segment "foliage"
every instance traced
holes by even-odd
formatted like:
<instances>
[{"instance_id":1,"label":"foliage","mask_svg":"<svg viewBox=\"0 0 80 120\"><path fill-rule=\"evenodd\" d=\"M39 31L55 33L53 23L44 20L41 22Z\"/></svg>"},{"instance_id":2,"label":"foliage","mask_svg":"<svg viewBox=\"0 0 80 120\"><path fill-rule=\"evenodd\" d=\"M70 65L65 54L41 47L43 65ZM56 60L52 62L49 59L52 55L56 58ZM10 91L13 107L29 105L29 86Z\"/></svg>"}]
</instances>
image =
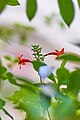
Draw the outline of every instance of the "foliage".
<instances>
[{"instance_id":1,"label":"foliage","mask_svg":"<svg viewBox=\"0 0 80 120\"><path fill-rule=\"evenodd\" d=\"M72 0L58 0L59 8L60 8L60 12L65 22L69 27L72 21L73 21L74 15L74 8Z\"/></svg>"},{"instance_id":2,"label":"foliage","mask_svg":"<svg viewBox=\"0 0 80 120\"><path fill-rule=\"evenodd\" d=\"M78 1L79 9L80 7L80 0L76 0Z\"/></svg>"},{"instance_id":3,"label":"foliage","mask_svg":"<svg viewBox=\"0 0 80 120\"><path fill-rule=\"evenodd\" d=\"M11 38L14 36L18 36L19 38L19 44L26 44L28 37L30 33L35 31L36 30L32 27L23 25L24 24L15 23L15 24L8 27L9 26L0 26L0 39L3 41L10 43L11 42Z\"/></svg>"},{"instance_id":4,"label":"foliage","mask_svg":"<svg viewBox=\"0 0 80 120\"><path fill-rule=\"evenodd\" d=\"M13 6L15 6L20 5L19 1L15 0L8 0L7 4Z\"/></svg>"},{"instance_id":5,"label":"foliage","mask_svg":"<svg viewBox=\"0 0 80 120\"><path fill-rule=\"evenodd\" d=\"M60 28L64 29L65 27L65 23L64 22L60 17L59 19L59 14L56 13L58 12L53 12L52 14L48 14L48 15L44 17L44 21L46 25L52 26L52 22L53 24L54 22L60 26Z\"/></svg>"},{"instance_id":6,"label":"foliage","mask_svg":"<svg viewBox=\"0 0 80 120\"><path fill-rule=\"evenodd\" d=\"M35 59L36 57L36 60L40 61L44 61L44 56L45 55L41 54L42 47L39 47L39 45L32 45L32 49L30 49L34 52L33 55Z\"/></svg>"},{"instance_id":7,"label":"foliage","mask_svg":"<svg viewBox=\"0 0 80 120\"><path fill-rule=\"evenodd\" d=\"M44 57L44 61L46 58L46 56L44 55L42 53L42 48L38 45L32 45L33 54L35 59L36 60L32 60L32 65L34 69L38 74L38 75L40 78L40 83L38 82L36 83L31 80L27 78L15 75L13 73L9 72L9 70L1 64L0 65L0 80L4 82L4 80L8 80L9 83L19 87L19 90L15 91L13 95L12 96L8 96L6 97L8 100L13 102L13 103L16 107L16 109L19 109L25 112L26 113L25 120L45 120L49 118L49 120L53 120L51 119L58 120L73 120L74 117L76 119L74 120L79 120L80 118L80 100L79 96L80 90L80 68L75 69L71 71L70 72L69 68L66 68L66 63L68 64L69 61L74 63L79 63L80 61L80 56L76 54L72 53L66 53L62 54L62 53L54 60L62 60L61 64L54 74L53 75L53 71L52 67L44 67L48 65L38 57L41 57L43 55ZM5 107L6 101L3 100L3 98L0 98L0 109L7 115L12 119L14 118L6 111L4 107ZM47 87L49 87L47 89L51 91L52 91L52 96L51 93L44 92L44 88ZM5 56L5 59L11 61L9 60L13 60L14 59L10 56ZM46 81L47 76L49 81L48 83L44 83L44 77ZM18 63L17 59L15 63L15 64ZM44 74L44 75L46 77L40 76ZM38 55L40 54L42 54L41 56ZM34 56L37 55L36 57ZM53 99L54 97L54 101Z\"/></svg>"},{"instance_id":8,"label":"foliage","mask_svg":"<svg viewBox=\"0 0 80 120\"><path fill-rule=\"evenodd\" d=\"M75 119L76 120L80 120L80 96L79 98L80 90L80 68L75 69L75 67L71 72L66 66L66 62L67 64L70 62L74 64L75 63L79 64L80 60L80 55L78 55L74 53L67 53L61 54L61 52L60 51L56 50L53 55L57 55L56 59L54 60L61 60L61 64L57 69L57 70L53 72L53 64L52 66L48 66L45 62L46 56L42 53L42 49L43 48L38 45L32 45L32 47L33 55L35 59L30 62L37 73L39 77L40 81L40 84L39 82L35 83L35 79L33 77L34 82L31 80L27 78L20 76L15 75L9 71L9 68L12 67L18 63L19 63L19 59L16 58L5 54L4 58L10 63L5 67L3 64L1 58L0 61L0 83L6 81L7 81L14 86L16 86L20 89L16 90L12 96L6 96L5 100L4 101L4 97L0 97L0 110L1 110L9 117L13 120L15 120L5 108L6 103L7 99L12 102L17 107L15 108L23 111L26 113L25 120L48 120L46 119L53 120L71 120ZM0 27L0 38L3 40L9 40L14 34L15 36L17 32L18 33L21 41L19 42L24 43L26 42L26 35L28 31L30 31L34 30L34 29L30 27L26 27L23 25L17 24L12 28ZM59 8L60 13L65 23L69 26L70 26L74 18L75 12L74 5L72 0L57 0ZM36 14L38 8L37 1L38 0L26 0L26 12L27 16L30 21L33 19ZM2 13L7 6L7 5L14 6L20 5L19 1L17 0L0 0L0 13ZM55 16L54 14L49 17L46 17L46 23L50 24L52 20ZM22 58L20 62L21 65L25 65L25 64L28 60L29 59L24 59ZM51 92L47 93L49 92L44 92L45 86ZM45 81L47 77L49 81L46 84L44 81L45 78ZM80 0L77 0L77 2L80 9ZM62 21L59 21L62 26L64 26ZM0 116L0 120L2 120L2 116ZM59 55L55 54L55 53L59 53ZM47 54L45 55L49 55L51 54Z\"/></svg>"},{"instance_id":9,"label":"foliage","mask_svg":"<svg viewBox=\"0 0 80 120\"><path fill-rule=\"evenodd\" d=\"M37 9L37 1L35 0L27 0L26 5L26 13L28 17L29 20L33 20L31 19L35 16Z\"/></svg>"},{"instance_id":10,"label":"foliage","mask_svg":"<svg viewBox=\"0 0 80 120\"><path fill-rule=\"evenodd\" d=\"M61 15L65 23L69 26L70 26L74 18L75 12L75 10L74 5L72 0L57 0L60 12ZM26 8L26 13L29 20L31 21L34 17L37 11L38 5L37 4L37 0L26 0L26 6L25 4ZM0 13L2 13L5 8L6 7L8 6L6 5L15 6L20 5L19 0L3 0L5 1L1 0L0 1ZM80 9L80 0L77 0L77 2ZM54 8L54 5L53 6Z\"/></svg>"}]
</instances>

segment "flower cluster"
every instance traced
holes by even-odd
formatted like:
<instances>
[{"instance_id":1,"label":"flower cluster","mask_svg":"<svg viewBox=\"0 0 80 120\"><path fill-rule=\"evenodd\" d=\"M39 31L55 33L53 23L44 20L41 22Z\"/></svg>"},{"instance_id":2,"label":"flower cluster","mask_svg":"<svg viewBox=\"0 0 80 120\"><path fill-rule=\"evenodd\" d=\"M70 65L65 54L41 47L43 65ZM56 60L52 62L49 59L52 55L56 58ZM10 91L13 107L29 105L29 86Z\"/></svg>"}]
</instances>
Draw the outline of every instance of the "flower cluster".
<instances>
[{"instance_id":1,"label":"flower cluster","mask_svg":"<svg viewBox=\"0 0 80 120\"><path fill-rule=\"evenodd\" d=\"M64 50L64 49L63 47L60 51L58 50L53 51L55 52L50 52L44 55L45 56L52 55L56 55L57 57L55 58L57 58L61 55L65 53Z\"/></svg>"},{"instance_id":2,"label":"flower cluster","mask_svg":"<svg viewBox=\"0 0 80 120\"><path fill-rule=\"evenodd\" d=\"M18 65L20 65L20 69L21 69L21 65L26 65L26 63L29 63L27 62L32 63L32 60L26 59L27 58L23 58L22 59L23 55L19 56L17 56L18 60ZM64 49L63 47L60 51L58 50L53 51L55 52L50 52L44 55L44 57L48 56L49 55L56 55L57 57L55 58L57 58L61 55L65 53L64 50Z\"/></svg>"},{"instance_id":3,"label":"flower cluster","mask_svg":"<svg viewBox=\"0 0 80 120\"><path fill-rule=\"evenodd\" d=\"M56 55L56 59L57 58L61 55L64 54L64 49L63 47L60 51L58 50L53 51L55 52L50 52L44 55L41 53L41 48L39 48L39 44L37 47L37 45L35 46L31 46L34 48L32 49L34 53L33 52L33 56L35 53L36 57L34 56L36 59L38 61L42 63L43 63L42 55L45 59L46 56L51 55ZM49 76L53 71L54 67L53 66L49 66L45 64L44 65L40 65L38 69L38 73L41 79L43 79ZM31 60L26 58L22 58L23 56L22 54L21 56L17 56L18 60L18 65L20 65L20 69L21 69L21 65L26 65L26 63L33 63L34 60ZM36 48L38 49L35 49ZM40 51L40 52L39 53L39 51ZM38 52L38 53L37 54L37 52ZM42 60L42 61L41 62L41 60Z\"/></svg>"},{"instance_id":4,"label":"flower cluster","mask_svg":"<svg viewBox=\"0 0 80 120\"><path fill-rule=\"evenodd\" d=\"M23 56L22 54L21 56L17 56L18 60L18 65L20 65L20 69L21 69L21 65L27 65L25 64L29 62L30 64L32 61L31 60L22 58Z\"/></svg>"}]
</instances>

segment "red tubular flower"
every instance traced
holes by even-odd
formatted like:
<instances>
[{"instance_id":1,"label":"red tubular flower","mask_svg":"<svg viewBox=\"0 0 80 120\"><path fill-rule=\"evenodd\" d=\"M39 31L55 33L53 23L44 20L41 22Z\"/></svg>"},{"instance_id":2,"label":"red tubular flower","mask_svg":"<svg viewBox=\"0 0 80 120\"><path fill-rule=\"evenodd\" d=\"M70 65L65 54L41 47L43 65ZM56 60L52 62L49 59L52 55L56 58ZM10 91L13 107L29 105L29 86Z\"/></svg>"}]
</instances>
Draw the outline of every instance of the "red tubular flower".
<instances>
[{"instance_id":1,"label":"red tubular flower","mask_svg":"<svg viewBox=\"0 0 80 120\"><path fill-rule=\"evenodd\" d=\"M23 55L19 56L17 56L18 60L18 65L20 65L20 69L21 69L21 65L26 65L27 62L30 62L31 64L32 61L28 59L23 59L22 57Z\"/></svg>"},{"instance_id":2,"label":"red tubular flower","mask_svg":"<svg viewBox=\"0 0 80 120\"><path fill-rule=\"evenodd\" d=\"M64 50L64 48L62 48L61 51L55 50L55 52L51 52L44 55L45 56L52 55L56 55L57 57L55 58L57 58L61 55L65 53Z\"/></svg>"}]
</instances>

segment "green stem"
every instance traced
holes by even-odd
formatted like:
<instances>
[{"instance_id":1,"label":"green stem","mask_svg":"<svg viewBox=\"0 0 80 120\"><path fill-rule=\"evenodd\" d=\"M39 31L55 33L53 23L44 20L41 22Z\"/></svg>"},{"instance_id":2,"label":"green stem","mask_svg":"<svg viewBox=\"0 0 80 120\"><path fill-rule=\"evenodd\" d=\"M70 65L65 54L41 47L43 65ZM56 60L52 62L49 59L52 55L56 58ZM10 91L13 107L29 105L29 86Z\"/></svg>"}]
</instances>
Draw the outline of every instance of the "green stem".
<instances>
[{"instance_id":1,"label":"green stem","mask_svg":"<svg viewBox=\"0 0 80 120\"><path fill-rule=\"evenodd\" d=\"M67 62L67 60L63 60L60 66L61 68L65 68L64 67Z\"/></svg>"},{"instance_id":2,"label":"green stem","mask_svg":"<svg viewBox=\"0 0 80 120\"><path fill-rule=\"evenodd\" d=\"M43 83L42 80L41 75L40 77L40 83L42 84Z\"/></svg>"},{"instance_id":3,"label":"green stem","mask_svg":"<svg viewBox=\"0 0 80 120\"><path fill-rule=\"evenodd\" d=\"M49 120L51 120L50 114L48 109L47 108L47 112Z\"/></svg>"},{"instance_id":4,"label":"green stem","mask_svg":"<svg viewBox=\"0 0 80 120\"><path fill-rule=\"evenodd\" d=\"M7 110L3 108L3 112L13 120L15 119L7 112L9 111L5 111Z\"/></svg>"}]
</instances>

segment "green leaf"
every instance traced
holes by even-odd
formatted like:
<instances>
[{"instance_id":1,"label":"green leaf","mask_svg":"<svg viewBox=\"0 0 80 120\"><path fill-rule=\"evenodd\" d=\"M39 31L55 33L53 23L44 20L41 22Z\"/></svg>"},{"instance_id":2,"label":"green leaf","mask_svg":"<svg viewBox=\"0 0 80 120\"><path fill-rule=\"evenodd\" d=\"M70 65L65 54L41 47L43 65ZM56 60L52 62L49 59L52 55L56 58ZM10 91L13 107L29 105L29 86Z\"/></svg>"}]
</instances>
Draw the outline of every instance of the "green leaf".
<instances>
[{"instance_id":1,"label":"green leaf","mask_svg":"<svg viewBox=\"0 0 80 120\"><path fill-rule=\"evenodd\" d=\"M12 73L8 72L6 74L7 78L11 84L17 85L16 80L13 75Z\"/></svg>"},{"instance_id":2,"label":"green leaf","mask_svg":"<svg viewBox=\"0 0 80 120\"><path fill-rule=\"evenodd\" d=\"M54 74L51 73L48 77L49 79L55 82L55 79Z\"/></svg>"},{"instance_id":3,"label":"green leaf","mask_svg":"<svg viewBox=\"0 0 80 120\"><path fill-rule=\"evenodd\" d=\"M27 96L24 96L23 99L20 100L19 104L20 108L21 108L27 113L29 113L29 117L28 120L42 120L42 117L44 117L46 111L44 111L44 110L40 103L39 95L37 94L27 94Z\"/></svg>"},{"instance_id":4,"label":"green leaf","mask_svg":"<svg viewBox=\"0 0 80 120\"><path fill-rule=\"evenodd\" d=\"M43 118L46 112L46 109L50 106L51 100L51 99L44 95L39 93L34 93L34 91L26 90L28 89L23 89L21 88L20 90L15 92L13 96L7 98L10 100L14 102L13 103L17 105L18 109L20 109L26 112L27 115L29 114L29 116L27 116L27 119L28 120L44 120L41 118Z\"/></svg>"},{"instance_id":5,"label":"green leaf","mask_svg":"<svg viewBox=\"0 0 80 120\"><path fill-rule=\"evenodd\" d=\"M25 86L24 87L28 90L36 92L39 92L40 90L40 89L36 87L33 81L27 78L19 76L15 76L16 81L19 82L24 83Z\"/></svg>"},{"instance_id":6,"label":"green leaf","mask_svg":"<svg viewBox=\"0 0 80 120\"><path fill-rule=\"evenodd\" d=\"M32 80L31 82L27 79L23 77L20 76L16 76L9 72L7 72L6 75L6 79L12 84L17 86L31 91L38 92L41 90L35 86L33 82L32 84Z\"/></svg>"},{"instance_id":7,"label":"green leaf","mask_svg":"<svg viewBox=\"0 0 80 120\"><path fill-rule=\"evenodd\" d=\"M0 100L0 109L3 109L4 104L5 106L5 101L1 99Z\"/></svg>"},{"instance_id":8,"label":"green leaf","mask_svg":"<svg viewBox=\"0 0 80 120\"><path fill-rule=\"evenodd\" d=\"M37 87L35 85L33 81L27 78L19 76L15 76L16 81L18 82L25 83L21 85L22 84L18 84L16 85L23 87L21 88L25 88L29 91L33 91L34 93L39 92L40 92L40 89Z\"/></svg>"},{"instance_id":9,"label":"green leaf","mask_svg":"<svg viewBox=\"0 0 80 120\"><path fill-rule=\"evenodd\" d=\"M70 73L69 72L66 68L60 68L58 69L57 69L56 73L58 80L58 84L61 85L62 84L63 85L68 84L69 80Z\"/></svg>"},{"instance_id":10,"label":"green leaf","mask_svg":"<svg viewBox=\"0 0 80 120\"><path fill-rule=\"evenodd\" d=\"M20 4L18 0L8 0L7 4L11 6L15 6L20 5Z\"/></svg>"},{"instance_id":11,"label":"green leaf","mask_svg":"<svg viewBox=\"0 0 80 120\"><path fill-rule=\"evenodd\" d=\"M13 120L15 120L13 118L6 109L3 108L4 113L8 116Z\"/></svg>"},{"instance_id":12,"label":"green leaf","mask_svg":"<svg viewBox=\"0 0 80 120\"><path fill-rule=\"evenodd\" d=\"M28 17L29 20L32 20L36 13L37 9L37 1L35 0L27 0L26 7L26 13Z\"/></svg>"},{"instance_id":13,"label":"green leaf","mask_svg":"<svg viewBox=\"0 0 80 120\"><path fill-rule=\"evenodd\" d=\"M8 79L10 83L18 86L18 84L17 84L15 79L13 78L8 78Z\"/></svg>"},{"instance_id":14,"label":"green leaf","mask_svg":"<svg viewBox=\"0 0 80 120\"><path fill-rule=\"evenodd\" d=\"M5 55L4 58L9 61L11 61L12 60L11 56L7 55Z\"/></svg>"},{"instance_id":15,"label":"green leaf","mask_svg":"<svg viewBox=\"0 0 80 120\"><path fill-rule=\"evenodd\" d=\"M51 102L52 109L54 110L58 104L57 100L56 102Z\"/></svg>"},{"instance_id":16,"label":"green leaf","mask_svg":"<svg viewBox=\"0 0 80 120\"><path fill-rule=\"evenodd\" d=\"M38 72L40 66L43 66L48 65L43 62L41 62L37 60L34 61L32 61L33 66L36 71ZM54 75L51 73L48 77L50 80L55 81Z\"/></svg>"},{"instance_id":17,"label":"green leaf","mask_svg":"<svg viewBox=\"0 0 80 120\"><path fill-rule=\"evenodd\" d=\"M1 120L2 120L1 116L0 119Z\"/></svg>"},{"instance_id":18,"label":"green leaf","mask_svg":"<svg viewBox=\"0 0 80 120\"><path fill-rule=\"evenodd\" d=\"M76 54L71 53L67 53L58 57L59 60L64 60L76 62L80 62L80 56Z\"/></svg>"},{"instance_id":19,"label":"green leaf","mask_svg":"<svg viewBox=\"0 0 80 120\"><path fill-rule=\"evenodd\" d=\"M80 9L80 0L77 0L79 7Z\"/></svg>"},{"instance_id":20,"label":"green leaf","mask_svg":"<svg viewBox=\"0 0 80 120\"><path fill-rule=\"evenodd\" d=\"M0 79L4 80L6 78L5 74L7 70L4 66L0 66Z\"/></svg>"},{"instance_id":21,"label":"green leaf","mask_svg":"<svg viewBox=\"0 0 80 120\"><path fill-rule=\"evenodd\" d=\"M54 111L54 115L56 119L57 120L72 120L68 118L75 112L75 105L73 100L66 96L65 95L62 99L62 101L58 104L57 105Z\"/></svg>"},{"instance_id":22,"label":"green leaf","mask_svg":"<svg viewBox=\"0 0 80 120\"><path fill-rule=\"evenodd\" d=\"M8 97L8 99L13 101L15 104L19 105L18 108L21 109L27 113L29 113L29 116L30 120L38 120L39 116L41 116L41 108L39 100L39 95L36 93L35 93L32 91L24 89L20 89L20 91L16 91L12 97Z\"/></svg>"},{"instance_id":23,"label":"green leaf","mask_svg":"<svg viewBox=\"0 0 80 120\"><path fill-rule=\"evenodd\" d=\"M14 76L11 72L7 72L6 75L8 78L13 78Z\"/></svg>"},{"instance_id":24,"label":"green leaf","mask_svg":"<svg viewBox=\"0 0 80 120\"><path fill-rule=\"evenodd\" d=\"M20 81L26 84L28 84L28 83L32 85L35 83L32 81L32 80L25 77L20 76L16 75L13 76L15 77L17 81Z\"/></svg>"},{"instance_id":25,"label":"green leaf","mask_svg":"<svg viewBox=\"0 0 80 120\"><path fill-rule=\"evenodd\" d=\"M33 91L32 92L36 93L40 92L40 89L34 85L28 84L16 84L16 85L29 91Z\"/></svg>"},{"instance_id":26,"label":"green leaf","mask_svg":"<svg viewBox=\"0 0 80 120\"><path fill-rule=\"evenodd\" d=\"M74 16L74 6L72 0L58 0L58 3L61 15L62 15L63 19L68 26L70 26L71 22L72 23Z\"/></svg>"},{"instance_id":27,"label":"green leaf","mask_svg":"<svg viewBox=\"0 0 80 120\"><path fill-rule=\"evenodd\" d=\"M7 3L7 0L0 0L0 13L2 13Z\"/></svg>"},{"instance_id":28,"label":"green leaf","mask_svg":"<svg viewBox=\"0 0 80 120\"><path fill-rule=\"evenodd\" d=\"M51 98L42 93L40 93L39 97L40 95L40 101L41 105L45 111L47 111L51 104Z\"/></svg>"},{"instance_id":29,"label":"green leaf","mask_svg":"<svg viewBox=\"0 0 80 120\"><path fill-rule=\"evenodd\" d=\"M35 61L32 61L33 66L36 71L38 72L40 66L42 66L47 65L43 62L41 62L37 60L33 60Z\"/></svg>"},{"instance_id":30,"label":"green leaf","mask_svg":"<svg viewBox=\"0 0 80 120\"><path fill-rule=\"evenodd\" d=\"M15 92L13 96L8 96L8 98L7 96L8 100L13 101L14 104L18 104L20 99L22 99L26 94L27 96L27 94L26 90L21 88L20 90ZM29 91L28 91L29 93L31 92Z\"/></svg>"},{"instance_id":31,"label":"green leaf","mask_svg":"<svg viewBox=\"0 0 80 120\"><path fill-rule=\"evenodd\" d=\"M80 86L80 69L76 70L72 72L71 71L70 78L68 86L68 90L70 93L70 91L74 93L72 94L77 94L79 92Z\"/></svg>"},{"instance_id":32,"label":"green leaf","mask_svg":"<svg viewBox=\"0 0 80 120\"><path fill-rule=\"evenodd\" d=\"M0 75L6 73L7 69L3 66L0 66Z\"/></svg>"}]
</instances>

